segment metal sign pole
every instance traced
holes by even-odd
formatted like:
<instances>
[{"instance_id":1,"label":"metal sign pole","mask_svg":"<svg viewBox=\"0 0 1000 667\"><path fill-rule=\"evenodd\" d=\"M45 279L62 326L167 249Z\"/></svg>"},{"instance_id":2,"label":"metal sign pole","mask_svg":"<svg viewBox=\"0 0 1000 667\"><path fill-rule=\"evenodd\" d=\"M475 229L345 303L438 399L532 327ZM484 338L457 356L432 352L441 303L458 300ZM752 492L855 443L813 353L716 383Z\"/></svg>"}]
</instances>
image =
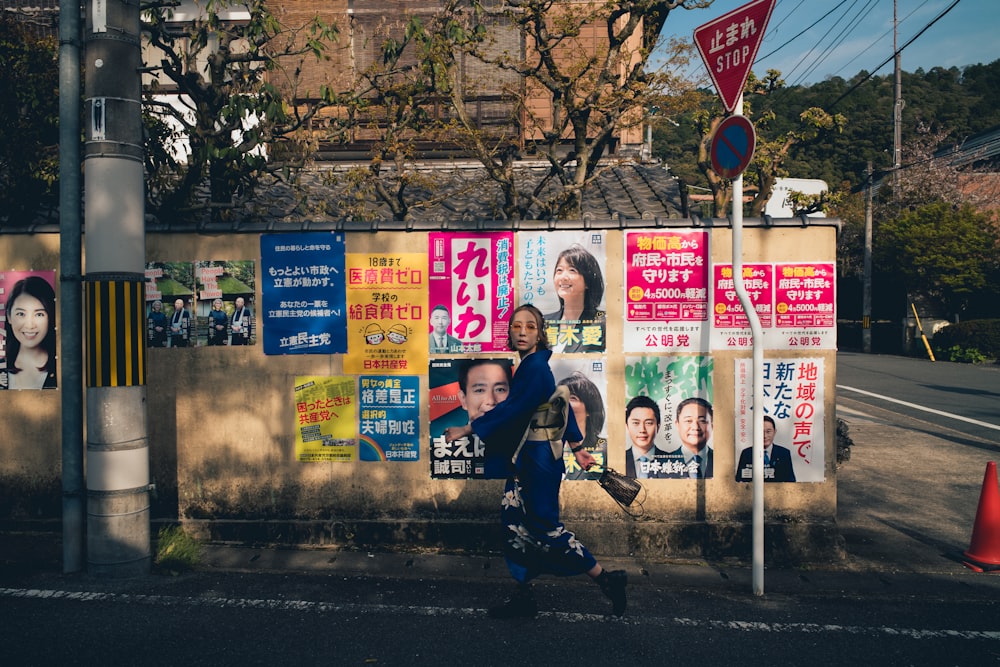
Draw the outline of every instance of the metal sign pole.
<instances>
[{"instance_id":1,"label":"metal sign pole","mask_svg":"<svg viewBox=\"0 0 1000 667\"><path fill-rule=\"evenodd\" d=\"M753 388L752 495L752 582L754 595L762 596L764 591L764 509L763 414L763 334L759 318L746 290L743 278L742 250L743 204L743 177L742 172L733 181L732 206L732 260L734 287L750 325L753 342ZM742 115L743 97L741 92L734 111L735 115Z\"/></svg>"}]
</instances>

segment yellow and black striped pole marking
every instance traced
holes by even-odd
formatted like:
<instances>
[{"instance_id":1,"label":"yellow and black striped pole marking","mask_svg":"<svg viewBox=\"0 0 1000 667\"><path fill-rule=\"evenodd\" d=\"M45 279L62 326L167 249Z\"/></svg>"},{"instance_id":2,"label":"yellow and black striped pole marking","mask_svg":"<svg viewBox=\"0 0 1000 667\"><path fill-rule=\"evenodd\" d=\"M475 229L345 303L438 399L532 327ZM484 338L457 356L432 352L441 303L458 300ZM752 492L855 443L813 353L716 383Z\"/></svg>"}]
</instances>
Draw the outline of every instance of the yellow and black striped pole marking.
<instances>
[{"instance_id":1,"label":"yellow and black striped pole marking","mask_svg":"<svg viewBox=\"0 0 1000 667\"><path fill-rule=\"evenodd\" d=\"M87 340L87 387L109 387L145 385L146 376L144 274L118 274L100 273L87 275L85 281L85 308Z\"/></svg>"}]
</instances>

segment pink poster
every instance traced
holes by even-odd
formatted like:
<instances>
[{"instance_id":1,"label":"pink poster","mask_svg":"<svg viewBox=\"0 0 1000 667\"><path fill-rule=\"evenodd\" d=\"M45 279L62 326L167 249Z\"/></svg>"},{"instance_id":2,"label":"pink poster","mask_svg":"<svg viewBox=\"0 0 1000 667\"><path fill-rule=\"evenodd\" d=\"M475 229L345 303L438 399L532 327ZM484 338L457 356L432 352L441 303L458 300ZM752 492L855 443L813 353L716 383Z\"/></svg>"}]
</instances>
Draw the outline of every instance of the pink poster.
<instances>
[{"instance_id":1,"label":"pink poster","mask_svg":"<svg viewBox=\"0 0 1000 667\"><path fill-rule=\"evenodd\" d=\"M713 269L712 296L712 349L751 349L753 342L748 319L737 295L732 264L714 264ZM767 330L773 327L773 284L774 266L770 264L743 264L743 283L747 293L757 313L762 329Z\"/></svg>"},{"instance_id":2,"label":"pink poster","mask_svg":"<svg viewBox=\"0 0 1000 667\"><path fill-rule=\"evenodd\" d=\"M775 327L779 330L775 347L783 349L834 349L836 345L836 322L835 303L836 270L834 262L817 262L813 263L775 263Z\"/></svg>"},{"instance_id":3,"label":"pink poster","mask_svg":"<svg viewBox=\"0 0 1000 667\"><path fill-rule=\"evenodd\" d=\"M708 233L703 230L674 230L630 232L625 237L625 316L624 347L627 352L656 352L663 351L708 352L707 338L709 261Z\"/></svg>"},{"instance_id":4,"label":"pink poster","mask_svg":"<svg viewBox=\"0 0 1000 667\"><path fill-rule=\"evenodd\" d=\"M479 233L440 233L429 234L429 313L428 322L430 354L445 354L507 351L507 322L515 306L512 293L513 232Z\"/></svg>"}]
</instances>

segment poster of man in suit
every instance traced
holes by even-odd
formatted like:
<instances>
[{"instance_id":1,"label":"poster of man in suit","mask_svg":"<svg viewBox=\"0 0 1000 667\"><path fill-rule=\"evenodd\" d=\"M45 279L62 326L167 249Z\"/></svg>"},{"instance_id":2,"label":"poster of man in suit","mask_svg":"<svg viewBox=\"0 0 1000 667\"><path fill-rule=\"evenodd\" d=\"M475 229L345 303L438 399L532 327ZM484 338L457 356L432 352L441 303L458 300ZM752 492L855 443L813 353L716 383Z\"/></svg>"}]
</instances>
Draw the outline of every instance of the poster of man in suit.
<instances>
[{"instance_id":1,"label":"poster of man in suit","mask_svg":"<svg viewBox=\"0 0 1000 667\"><path fill-rule=\"evenodd\" d=\"M822 482L825 478L825 419L824 362L818 358L790 358L786 359L766 359L763 363L764 418L762 438L765 452L764 482ZM735 439L736 481L752 482L752 454L754 419L753 406L753 364L750 358L735 359Z\"/></svg>"}]
</instances>

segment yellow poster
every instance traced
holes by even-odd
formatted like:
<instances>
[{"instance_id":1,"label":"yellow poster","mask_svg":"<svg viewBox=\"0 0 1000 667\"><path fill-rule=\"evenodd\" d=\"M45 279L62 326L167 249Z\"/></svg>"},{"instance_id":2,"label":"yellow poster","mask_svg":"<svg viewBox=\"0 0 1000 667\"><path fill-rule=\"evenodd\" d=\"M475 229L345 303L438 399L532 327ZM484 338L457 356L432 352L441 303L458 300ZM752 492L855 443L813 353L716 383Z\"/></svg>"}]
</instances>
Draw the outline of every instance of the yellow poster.
<instances>
[{"instance_id":1,"label":"yellow poster","mask_svg":"<svg viewBox=\"0 0 1000 667\"><path fill-rule=\"evenodd\" d=\"M427 255L423 253L371 254L347 253L346 258L346 292L348 315L348 354L344 359L344 372L354 374L417 375L426 373L428 358L427 300L428 296Z\"/></svg>"},{"instance_id":2,"label":"yellow poster","mask_svg":"<svg viewBox=\"0 0 1000 667\"><path fill-rule=\"evenodd\" d=\"M357 460L356 395L355 377L296 376L295 380L296 460L302 462L326 461L349 462Z\"/></svg>"}]
</instances>

